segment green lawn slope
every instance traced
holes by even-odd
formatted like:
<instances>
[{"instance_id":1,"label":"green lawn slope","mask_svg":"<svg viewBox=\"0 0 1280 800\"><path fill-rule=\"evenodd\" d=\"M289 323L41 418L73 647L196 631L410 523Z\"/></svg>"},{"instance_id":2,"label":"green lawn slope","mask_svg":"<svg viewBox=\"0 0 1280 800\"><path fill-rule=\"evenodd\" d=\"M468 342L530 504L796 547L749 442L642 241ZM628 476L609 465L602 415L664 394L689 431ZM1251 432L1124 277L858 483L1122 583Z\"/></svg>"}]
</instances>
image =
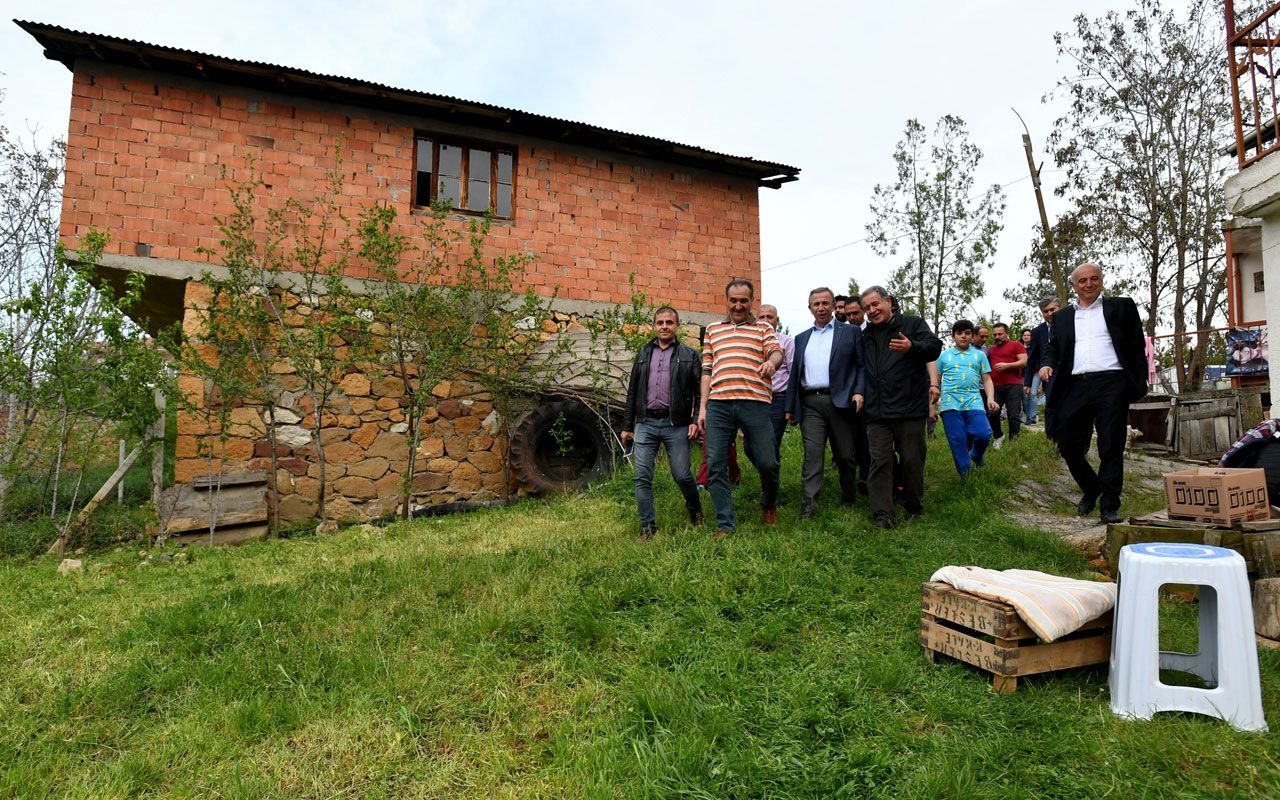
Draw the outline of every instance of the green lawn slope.
<instances>
[{"instance_id":1,"label":"green lawn slope","mask_svg":"<svg viewBox=\"0 0 1280 800\"><path fill-rule=\"evenodd\" d=\"M1027 435L991 455L989 469L966 483L956 476L941 436L931 442L926 516L889 533L870 528L864 507L840 511L832 475L817 519L798 520L800 442L792 432L784 445L784 511L776 529L759 526L754 472L735 495L743 525L726 543L683 524L680 497L660 468L658 538L640 544L627 473L582 496L523 502L505 509L221 550L189 549L180 557L131 550L87 557L84 572L60 577L52 561L0 562L0 797L273 797L926 798L1263 797L1280 795L1279 735L1241 734L1210 718L1168 713L1149 723L1119 722L1109 712L1105 668L1024 679L1014 695L994 695L986 676L955 662L926 663L917 641L920 584L940 565L969 564L1088 576L1086 559L1056 538L1006 521L1021 500L1010 487L1056 469L1054 455L1040 435ZM1273 726L1280 725L1280 653L1260 652L1265 710ZM1188 647L1194 634L1194 606L1170 603L1164 613L1167 642Z\"/></svg>"}]
</instances>

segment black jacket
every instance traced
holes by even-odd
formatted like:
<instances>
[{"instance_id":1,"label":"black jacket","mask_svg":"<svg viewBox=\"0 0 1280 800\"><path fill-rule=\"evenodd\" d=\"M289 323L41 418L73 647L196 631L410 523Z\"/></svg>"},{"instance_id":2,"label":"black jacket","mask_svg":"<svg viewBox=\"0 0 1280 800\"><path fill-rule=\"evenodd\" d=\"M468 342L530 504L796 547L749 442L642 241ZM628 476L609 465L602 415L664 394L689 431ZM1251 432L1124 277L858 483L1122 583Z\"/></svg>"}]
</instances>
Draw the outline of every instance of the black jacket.
<instances>
[{"instance_id":1,"label":"black jacket","mask_svg":"<svg viewBox=\"0 0 1280 800\"><path fill-rule=\"evenodd\" d=\"M916 316L895 313L889 320L880 325L868 325L860 340L865 389L864 412L870 420L924 418L928 416L929 392L929 377L926 364L937 359L942 349L942 343L924 320ZM890 339L895 338L900 332L913 342L911 349L905 353L894 353L888 346Z\"/></svg>"},{"instance_id":2,"label":"black jacket","mask_svg":"<svg viewBox=\"0 0 1280 800\"><path fill-rule=\"evenodd\" d=\"M1049 344L1050 334L1050 327L1048 323L1041 323L1032 330L1032 341L1027 348L1028 360L1024 370L1023 383L1024 387L1031 387L1033 379L1041 367L1045 352Z\"/></svg>"},{"instance_id":3,"label":"black jacket","mask_svg":"<svg viewBox=\"0 0 1280 800\"><path fill-rule=\"evenodd\" d=\"M702 366L701 355L694 349L677 341L670 365L671 382L669 392L671 415L674 424L687 426L695 421L695 415L700 403L700 393ZM656 338L643 347L636 356L629 381L622 431L633 432L635 423L647 420L647 393L651 355L656 345Z\"/></svg>"},{"instance_id":4,"label":"black jacket","mask_svg":"<svg viewBox=\"0 0 1280 800\"><path fill-rule=\"evenodd\" d=\"M1104 321L1123 372L1124 392L1124 403L1129 404L1144 396L1148 390L1145 339L1138 310L1133 300L1126 297L1105 297L1101 298ZM1075 351L1075 308L1070 306L1055 313L1052 322L1052 336L1041 363L1054 369L1053 387L1046 394L1046 408L1053 409L1060 405L1074 383L1072 373Z\"/></svg>"}]
</instances>

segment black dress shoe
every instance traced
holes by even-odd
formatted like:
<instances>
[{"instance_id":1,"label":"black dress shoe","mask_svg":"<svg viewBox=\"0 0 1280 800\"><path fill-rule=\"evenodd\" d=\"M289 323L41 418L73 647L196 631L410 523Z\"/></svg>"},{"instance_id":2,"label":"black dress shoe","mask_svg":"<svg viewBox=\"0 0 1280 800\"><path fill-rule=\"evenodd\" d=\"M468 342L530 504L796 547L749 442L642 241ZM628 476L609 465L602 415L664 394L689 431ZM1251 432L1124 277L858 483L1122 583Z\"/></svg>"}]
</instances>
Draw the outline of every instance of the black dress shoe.
<instances>
[{"instance_id":1,"label":"black dress shoe","mask_svg":"<svg viewBox=\"0 0 1280 800\"><path fill-rule=\"evenodd\" d=\"M1084 495L1077 505L1077 512L1079 516L1086 516L1094 511L1097 501L1097 495Z\"/></svg>"},{"instance_id":2,"label":"black dress shoe","mask_svg":"<svg viewBox=\"0 0 1280 800\"><path fill-rule=\"evenodd\" d=\"M1118 524L1123 522L1125 519L1113 511L1102 511L1100 514L1100 521L1104 524Z\"/></svg>"},{"instance_id":3,"label":"black dress shoe","mask_svg":"<svg viewBox=\"0 0 1280 800\"><path fill-rule=\"evenodd\" d=\"M694 513L690 515L690 525L694 527L699 527L703 525L704 519L702 513Z\"/></svg>"}]
</instances>

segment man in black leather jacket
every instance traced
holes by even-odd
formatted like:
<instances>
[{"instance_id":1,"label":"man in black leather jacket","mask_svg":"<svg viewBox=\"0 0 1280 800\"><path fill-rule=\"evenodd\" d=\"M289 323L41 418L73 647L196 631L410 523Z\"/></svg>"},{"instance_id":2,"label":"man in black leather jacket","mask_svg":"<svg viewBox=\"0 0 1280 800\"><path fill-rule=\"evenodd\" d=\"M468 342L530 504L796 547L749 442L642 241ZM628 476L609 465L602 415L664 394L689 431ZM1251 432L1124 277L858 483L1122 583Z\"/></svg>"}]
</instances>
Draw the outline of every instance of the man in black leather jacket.
<instances>
[{"instance_id":1,"label":"man in black leather jacket","mask_svg":"<svg viewBox=\"0 0 1280 800\"><path fill-rule=\"evenodd\" d=\"M698 433L696 414L700 406L701 358L699 352L677 341L679 318L674 308L662 307L655 312L654 323L655 338L642 348L634 361L628 388L625 414L620 438L624 446L634 443L633 458L635 489L643 541L657 532L652 488L653 470L659 445L665 445L672 477L683 494L692 525L702 523L701 505L691 469L689 443Z\"/></svg>"},{"instance_id":2,"label":"man in black leather jacket","mask_svg":"<svg viewBox=\"0 0 1280 800\"><path fill-rule=\"evenodd\" d=\"M942 348L941 341L920 317L898 313L893 307L892 299L882 287L872 286L862 293L862 303L869 324L860 340L866 397L862 398L870 453L868 490L873 522L879 528L893 528L897 523L893 497L893 468L895 451L900 461L903 484L903 505L908 518L919 516L923 510L924 464L926 449L925 427L931 399L931 387L927 363L937 360Z\"/></svg>"}]
</instances>

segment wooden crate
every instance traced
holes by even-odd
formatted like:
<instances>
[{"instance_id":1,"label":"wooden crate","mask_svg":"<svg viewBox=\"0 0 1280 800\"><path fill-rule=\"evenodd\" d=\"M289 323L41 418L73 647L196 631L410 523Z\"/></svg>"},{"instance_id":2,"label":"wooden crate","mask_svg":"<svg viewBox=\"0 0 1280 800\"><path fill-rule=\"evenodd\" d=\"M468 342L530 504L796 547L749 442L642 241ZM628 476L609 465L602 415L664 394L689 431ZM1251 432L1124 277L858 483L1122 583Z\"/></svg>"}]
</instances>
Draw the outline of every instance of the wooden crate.
<instances>
[{"instance_id":1,"label":"wooden crate","mask_svg":"<svg viewBox=\"0 0 1280 800\"><path fill-rule=\"evenodd\" d=\"M1090 622L1068 636L1051 643L1042 643L1010 605L969 594L942 582L926 582L922 587L920 642L929 661L941 654L975 666L993 675L993 688L998 694L1015 692L1018 677L1072 668L1108 663L1110 654L1112 622L1112 612Z\"/></svg>"},{"instance_id":2,"label":"wooden crate","mask_svg":"<svg viewBox=\"0 0 1280 800\"><path fill-rule=\"evenodd\" d=\"M1280 520L1274 519L1236 523L1232 528L1217 527L1171 519L1163 512L1133 519L1131 524L1109 524L1102 550L1111 575L1117 574L1120 551L1125 545L1158 542L1201 544L1222 547L1235 550L1245 558L1247 571L1253 579L1275 577L1280 570Z\"/></svg>"}]
</instances>

